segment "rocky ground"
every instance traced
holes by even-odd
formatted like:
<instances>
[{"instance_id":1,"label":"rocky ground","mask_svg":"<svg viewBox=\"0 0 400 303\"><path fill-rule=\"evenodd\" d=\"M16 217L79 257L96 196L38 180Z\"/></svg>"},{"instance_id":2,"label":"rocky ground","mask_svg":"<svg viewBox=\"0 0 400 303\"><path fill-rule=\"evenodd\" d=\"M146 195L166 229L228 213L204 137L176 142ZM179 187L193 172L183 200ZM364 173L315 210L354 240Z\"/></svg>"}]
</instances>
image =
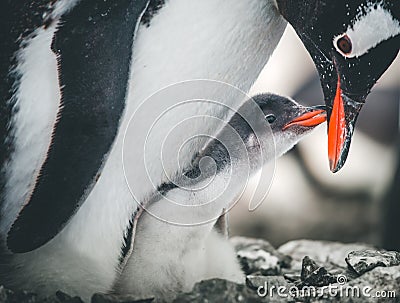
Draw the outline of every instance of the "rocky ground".
<instances>
[{"instance_id":1,"label":"rocky ground","mask_svg":"<svg viewBox=\"0 0 400 303\"><path fill-rule=\"evenodd\" d=\"M231 240L235 246L239 259L246 274L246 284L241 285L229 281L217 279L203 281L195 285L191 292L178 294L173 303L184 302L222 302L308 302L312 303L321 302L400 302L400 253L378 250L373 247L362 244L344 244L340 243L303 240L291 241L276 249L264 240L236 237ZM38 300L34 294L21 291L16 292L0 287L0 303L82 303L80 297L72 297L60 291L52 297L45 300ZM123 297L99 294L95 294L92 298L91 303L116 303L153 302L152 298L138 301L131 297Z\"/></svg>"}]
</instances>

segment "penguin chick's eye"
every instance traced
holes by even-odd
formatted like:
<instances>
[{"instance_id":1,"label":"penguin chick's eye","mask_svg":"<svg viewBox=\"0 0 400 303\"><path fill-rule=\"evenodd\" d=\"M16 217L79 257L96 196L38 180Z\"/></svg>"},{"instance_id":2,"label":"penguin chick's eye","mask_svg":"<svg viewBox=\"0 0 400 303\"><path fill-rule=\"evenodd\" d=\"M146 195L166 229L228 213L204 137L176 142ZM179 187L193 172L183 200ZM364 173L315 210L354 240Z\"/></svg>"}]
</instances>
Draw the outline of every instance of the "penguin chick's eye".
<instances>
[{"instance_id":1,"label":"penguin chick's eye","mask_svg":"<svg viewBox=\"0 0 400 303\"><path fill-rule=\"evenodd\" d=\"M267 119L268 123L272 124L273 123L276 121L276 116L272 114L270 114L266 116L266 121Z\"/></svg>"},{"instance_id":2,"label":"penguin chick's eye","mask_svg":"<svg viewBox=\"0 0 400 303\"><path fill-rule=\"evenodd\" d=\"M336 43L337 43L337 47L343 54L347 55L351 53L352 49L352 43L350 38L345 34L340 38L338 39Z\"/></svg>"}]
</instances>

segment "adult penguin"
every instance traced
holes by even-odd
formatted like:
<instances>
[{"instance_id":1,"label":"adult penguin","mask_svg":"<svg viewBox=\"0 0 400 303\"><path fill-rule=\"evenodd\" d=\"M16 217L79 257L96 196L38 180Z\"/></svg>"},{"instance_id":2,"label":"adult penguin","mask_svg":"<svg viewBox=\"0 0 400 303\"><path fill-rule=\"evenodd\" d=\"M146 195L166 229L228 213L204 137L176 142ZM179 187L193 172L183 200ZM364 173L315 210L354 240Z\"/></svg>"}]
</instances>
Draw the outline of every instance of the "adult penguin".
<instances>
[{"instance_id":1,"label":"adult penguin","mask_svg":"<svg viewBox=\"0 0 400 303\"><path fill-rule=\"evenodd\" d=\"M65 285L78 294L109 289L115 277L125 233L138 208L126 184L121 163L124 132L132 115L139 109L141 102L160 89L177 82L194 79L210 79L229 83L244 91L248 91L278 43L288 20L297 31L319 68L330 116L343 117L342 102L331 103L338 88L355 88L349 91L365 96L375 82L390 64L398 50L398 33L392 29L383 35L379 29L374 31L377 37L364 55L357 51L354 62L339 52L347 49L350 35L341 36L363 16L376 16L373 11L381 12L390 26L395 24L398 4L390 1L347 1L309 1L304 5L294 1L252 0L241 1L213 0L130 1L90 0L74 1L61 0L45 2L29 2L5 1L1 4L2 19L0 72L2 97L0 134L3 145L0 156L1 216L0 231L11 269L2 271L10 280L23 287L46 290ZM165 175L159 163L159 142L163 140L161 131L146 157L152 169L138 165L133 178L139 186L135 196L139 203L154 193L154 183L141 181L148 173L157 186L164 183L169 175L179 174L178 166L171 162ZM204 91L202 84L188 91L197 98L200 92L237 109L244 99L233 93L223 93L217 87ZM199 107L185 106L176 118L182 119L195 113L222 118L229 112L224 106L209 105ZM204 143L200 138L183 153L182 163L188 162ZM341 123L342 119L334 119L329 124L339 140L345 128ZM143 159L143 139L138 137L137 145L132 147L132 158ZM216 122L193 125L197 133L218 128ZM346 153L337 151L341 141L336 139L334 162L340 163ZM352 118L359 108L355 108L346 115ZM39 277L55 277L51 280L41 281ZM345 138L351 138L351 132L347 132ZM186 136L183 131L177 138Z\"/></svg>"}]
</instances>

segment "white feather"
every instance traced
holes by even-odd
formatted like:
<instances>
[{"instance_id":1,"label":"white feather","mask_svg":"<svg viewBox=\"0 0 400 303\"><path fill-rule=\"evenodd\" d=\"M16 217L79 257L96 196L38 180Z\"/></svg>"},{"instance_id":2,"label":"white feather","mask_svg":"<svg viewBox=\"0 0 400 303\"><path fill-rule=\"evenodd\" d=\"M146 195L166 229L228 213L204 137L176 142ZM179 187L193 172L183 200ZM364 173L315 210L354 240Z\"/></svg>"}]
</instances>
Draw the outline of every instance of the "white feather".
<instances>
[{"instance_id":1,"label":"white feather","mask_svg":"<svg viewBox=\"0 0 400 303\"><path fill-rule=\"evenodd\" d=\"M13 72L20 78L20 83L14 97L15 103L11 127L14 139L14 150L5 168L7 182L5 186L5 200L2 206L2 213L7 214L0 223L0 229L3 234L7 232L32 190L41 166L45 158L50 144L52 131L60 101L56 58L50 47L55 28L55 24L45 30L41 28L36 31L34 37L24 42L28 45L17 54L17 66Z\"/></svg>"},{"instance_id":2,"label":"white feather","mask_svg":"<svg viewBox=\"0 0 400 303\"><path fill-rule=\"evenodd\" d=\"M11 100L14 104L11 125L11 133L14 149L9 160L3 168L7 180L4 190L5 201L2 205L2 213L7 215L2 217L0 224L0 234L6 234L34 188L35 183L41 167L46 157L51 142L51 138L60 102L60 91L59 87L56 56L51 49L52 39L57 27L58 19L65 13L74 7L79 0L61 0L56 3L51 16L55 21L47 28L41 27L35 30L33 34L20 42L20 50L15 54L17 63L16 67L11 71L18 80L14 85L16 91Z\"/></svg>"},{"instance_id":3,"label":"white feather","mask_svg":"<svg viewBox=\"0 0 400 303\"><path fill-rule=\"evenodd\" d=\"M382 4L375 4L371 3L371 7L367 11L367 13L358 15L344 34L339 35L334 38L333 43L337 51L347 58L359 57L365 54L380 43L400 34L400 24L398 20L394 19L390 12L383 7ZM352 50L349 54L345 54L337 47L337 41L346 34L350 39L352 43Z\"/></svg>"}]
</instances>

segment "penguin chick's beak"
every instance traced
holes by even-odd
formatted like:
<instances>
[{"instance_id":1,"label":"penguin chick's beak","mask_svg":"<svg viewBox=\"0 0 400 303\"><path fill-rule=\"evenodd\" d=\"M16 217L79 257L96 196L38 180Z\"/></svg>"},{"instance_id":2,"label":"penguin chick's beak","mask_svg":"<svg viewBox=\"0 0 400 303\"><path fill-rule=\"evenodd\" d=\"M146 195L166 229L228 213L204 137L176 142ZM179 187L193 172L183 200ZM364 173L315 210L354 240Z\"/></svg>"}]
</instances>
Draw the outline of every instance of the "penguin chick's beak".
<instances>
[{"instance_id":1,"label":"penguin chick's beak","mask_svg":"<svg viewBox=\"0 0 400 303\"><path fill-rule=\"evenodd\" d=\"M340 87L340 78L339 78L330 116L328 120L328 154L330 170L334 173L340 170L346 161L350 146L356 120L363 104L364 103L355 101L343 92Z\"/></svg>"},{"instance_id":2,"label":"penguin chick's beak","mask_svg":"<svg viewBox=\"0 0 400 303\"><path fill-rule=\"evenodd\" d=\"M288 123L283 127L283 131L290 127L295 125L299 126L308 127L314 127L326 121L327 117L326 112L325 110L320 108L324 108L324 106L317 106L311 108L311 111L307 111L307 112L297 117Z\"/></svg>"}]
</instances>

